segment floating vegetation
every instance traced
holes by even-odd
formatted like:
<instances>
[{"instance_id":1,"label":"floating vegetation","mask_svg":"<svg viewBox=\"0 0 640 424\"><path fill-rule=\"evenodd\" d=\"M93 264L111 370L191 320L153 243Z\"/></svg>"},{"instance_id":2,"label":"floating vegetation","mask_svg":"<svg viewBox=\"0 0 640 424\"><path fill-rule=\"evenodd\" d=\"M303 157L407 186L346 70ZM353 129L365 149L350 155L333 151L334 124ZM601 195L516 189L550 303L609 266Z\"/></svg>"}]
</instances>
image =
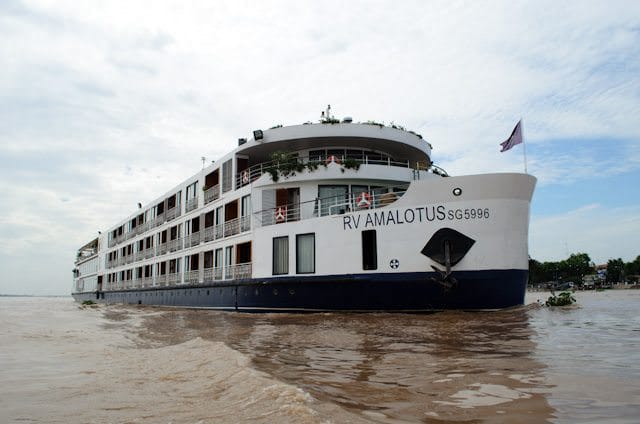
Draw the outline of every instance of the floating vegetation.
<instances>
[{"instance_id":1,"label":"floating vegetation","mask_svg":"<svg viewBox=\"0 0 640 424\"><path fill-rule=\"evenodd\" d=\"M97 303L92 300L86 300L82 302L82 305L94 305Z\"/></svg>"},{"instance_id":2,"label":"floating vegetation","mask_svg":"<svg viewBox=\"0 0 640 424\"><path fill-rule=\"evenodd\" d=\"M571 292L564 291L560 293L557 297L556 295L552 293L552 297L551 295L546 302L546 306L567 306L572 304L576 302L576 300L573 296Z\"/></svg>"}]
</instances>

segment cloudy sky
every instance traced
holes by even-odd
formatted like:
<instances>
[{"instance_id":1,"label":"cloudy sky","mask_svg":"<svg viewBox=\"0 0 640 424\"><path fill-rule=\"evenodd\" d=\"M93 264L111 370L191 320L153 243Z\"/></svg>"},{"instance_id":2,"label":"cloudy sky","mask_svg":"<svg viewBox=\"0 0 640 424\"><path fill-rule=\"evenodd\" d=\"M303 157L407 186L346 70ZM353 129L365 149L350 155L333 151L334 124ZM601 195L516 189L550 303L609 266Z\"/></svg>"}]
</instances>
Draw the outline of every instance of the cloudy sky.
<instances>
[{"instance_id":1,"label":"cloudy sky","mask_svg":"<svg viewBox=\"0 0 640 424\"><path fill-rule=\"evenodd\" d=\"M250 137L252 129L314 121L329 102L336 117L351 116L357 121L395 122L422 134L434 147L433 160L452 174L523 170L522 145L502 154L498 149L519 118L523 118L528 170L539 179L532 206L530 254L538 260L560 260L575 252L587 252L597 264L618 256L628 262L640 252L640 2L622 1L345 1L113 1L105 2L0 0L0 270L0 293L63 294L71 292L73 261L77 248L136 209L137 202L147 203L201 169L201 156L213 161L236 146L238 137Z\"/></svg>"}]
</instances>

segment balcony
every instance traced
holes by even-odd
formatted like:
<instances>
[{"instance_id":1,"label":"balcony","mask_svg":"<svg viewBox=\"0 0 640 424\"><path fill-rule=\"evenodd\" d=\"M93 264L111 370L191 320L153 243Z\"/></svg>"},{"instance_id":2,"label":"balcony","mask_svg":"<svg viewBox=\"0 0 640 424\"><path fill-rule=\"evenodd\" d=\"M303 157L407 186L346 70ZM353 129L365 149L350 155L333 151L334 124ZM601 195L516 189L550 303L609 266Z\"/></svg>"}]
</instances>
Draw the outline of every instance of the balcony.
<instances>
[{"instance_id":1,"label":"balcony","mask_svg":"<svg viewBox=\"0 0 640 424\"><path fill-rule=\"evenodd\" d=\"M248 262L250 263L245 263L228 266L225 267L225 279L238 280L251 278L252 272L252 263Z\"/></svg>"},{"instance_id":2,"label":"balcony","mask_svg":"<svg viewBox=\"0 0 640 424\"><path fill-rule=\"evenodd\" d=\"M166 222L174 219L179 215L177 213L178 209L177 207L173 207L173 208L167 210L167 211L165 215Z\"/></svg>"},{"instance_id":3,"label":"balcony","mask_svg":"<svg viewBox=\"0 0 640 424\"><path fill-rule=\"evenodd\" d=\"M204 231L203 232L203 242L207 242L212 241L215 239L215 234L213 225L209 227L205 227Z\"/></svg>"},{"instance_id":4,"label":"balcony","mask_svg":"<svg viewBox=\"0 0 640 424\"><path fill-rule=\"evenodd\" d=\"M181 275L178 273L170 273L168 274L167 275L167 285L175 285L179 283L180 283L180 281Z\"/></svg>"},{"instance_id":5,"label":"balcony","mask_svg":"<svg viewBox=\"0 0 640 424\"><path fill-rule=\"evenodd\" d=\"M197 209L198 205L198 199L199 198L195 197L188 200L187 201L185 207L185 213L187 213L196 209Z\"/></svg>"},{"instance_id":6,"label":"balcony","mask_svg":"<svg viewBox=\"0 0 640 424\"><path fill-rule=\"evenodd\" d=\"M218 184L209 188L204 191L204 203L207 204L213 201L218 199L220 196L220 185Z\"/></svg>"},{"instance_id":7,"label":"balcony","mask_svg":"<svg viewBox=\"0 0 640 424\"><path fill-rule=\"evenodd\" d=\"M183 245L182 242L182 238L176 238L178 239L170 240L168 243L169 247L168 245L169 252L174 252L182 249Z\"/></svg>"},{"instance_id":8,"label":"balcony","mask_svg":"<svg viewBox=\"0 0 640 424\"><path fill-rule=\"evenodd\" d=\"M163 243L159 245L158 245L156 249L156 255L163 255L167 253L168 247L168 243Z\"/></svg>"},{"instance_id":9,"label":"balcony","mask_svg":"<svg viewBox=\"0 0 640 424\"><path fill-rule=\"evenodd\" d=\"M188 236L188 243L190 247L196 246L196 245L200 244L200 231L197 231Z\"/></svg>"},{"instance_id":10,"label":"balcony","mask_svg":"<svg viewBox=\"0 0 640 424\"><path fill-rule=\"evenodd\" d=\"M226 237L238 234L240 231L240 218L236 218L225 222L224 225L224 236Z\"/></svg>"},{"instance_id":11,"label":"balcony","mask_svg":"<svg viewBox=\"0 0 640 424\"><path fill-rule=\"evenodd\" d=\"M185 271L184 278L185 285L186 284L197 284L199 281L199 270L192 270L188 271Z\"/></svg>"}]
</instances>

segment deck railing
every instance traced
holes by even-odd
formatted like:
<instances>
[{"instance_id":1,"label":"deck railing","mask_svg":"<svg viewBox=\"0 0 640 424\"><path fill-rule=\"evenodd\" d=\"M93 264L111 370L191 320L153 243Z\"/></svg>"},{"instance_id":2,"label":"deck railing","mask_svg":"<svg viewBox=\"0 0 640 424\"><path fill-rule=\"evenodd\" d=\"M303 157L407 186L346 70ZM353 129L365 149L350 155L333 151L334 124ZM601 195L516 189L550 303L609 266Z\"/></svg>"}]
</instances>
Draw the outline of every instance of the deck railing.
<instances>
[{"instance_id":1,"label":"deck railing","mask_svg":"<svg viewBox=\"0 0 640 424\"><path fill-rule=\"evenodd\" d=\"M310 201L279 206L262 210L255 213L256 220L260 226L265 226L313 218L319 216L338 215L353 212L376 209L390 204L394 202L403 195L406 191L397 191L381 193L374 191L364 192L350 193L342 195L320 198Z\"/></svg>"},{"instance_id":2,"label":"deck railing","mask_svg":"<svg viewBox=\"0 0 640 424\"><path fill-rule=\"evenodd\" d=\"M185 206L185 213L187 213L196 209L197 209L198 205L198 199L199 198L195 197L188 200Z\"/></svg>"},{"instance_id":3,"label":"deck railing","mask_svg":"<svg viewBox=\"0 0 640 424\"><path fill-rule=\"evenodd\" d=\"M307 156L302 156L297 158L297 162L305 166L311 162L315 166L325 166L332 162L334 162L340 165L347 161L356 166L367 165L378 165L395 167L410 168L410 160L400 161L395 161L390 158L385 158L375 159L368 156L332 155L328 156L323 156L325 155L311 158ZM256 164L236 174L236 187L242 187L251 183L259 178L271 169L278 166L278 162L273 161Z\"/></svg>"},{"instance_id":4,"label":"deck railing","mask_svg":"<svg viewBox=\"0 0 640 424\"><path fill-rule=\"evenodd\" d=\"M207 204L213 201L218 199L220 196L220 185L218 184L206 189L204 193L204 203Z\"/></svg>"}]
</instances>

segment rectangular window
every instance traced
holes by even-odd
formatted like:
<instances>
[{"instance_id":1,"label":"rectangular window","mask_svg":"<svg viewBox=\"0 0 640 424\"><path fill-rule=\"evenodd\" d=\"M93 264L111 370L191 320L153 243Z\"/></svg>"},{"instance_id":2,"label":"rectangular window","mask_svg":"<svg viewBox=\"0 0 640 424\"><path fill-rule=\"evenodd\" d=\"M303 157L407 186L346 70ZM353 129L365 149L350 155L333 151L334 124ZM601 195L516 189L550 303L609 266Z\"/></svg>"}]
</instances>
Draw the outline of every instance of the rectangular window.
<instances>
[{"instance_id":1,"label":"rectangular window","mask_svg":"<svg viewBox=\"0 0 640 424\"><path fill-rule=\"evenodd\" d=\"M363 268L365 270L377 270L377 251L376 230L363 230L362 233L362 246Z\"/></svg>"},{"instance_id":2,"label":"rectangular window","mask_svg":"<svg viewBox=\"0 0 640 424\"><path fill-rule=\"evenodd\" d=\"M309 234L302 234L296 235L296 273L300 274L309 273L315 273L315 233L311 233Z\"/></svg>"},{"instance_id":3,"label":"rectangular window","mask_svg":"<svg viewBox=\"0 0 640 424\"><path fill-rule=\"evenodd\" d=\"M232 160L230 159L223 163L222 168L222 193L226 192L232 189L232 183L233 179L232 170Z\"/></svg>"},{"instance_id":4,"label":"rectangular window","mask_svg":"<svg viewBox=\"0 0 640 424\"><path fill-rule=\"evenodd\" d=\"M221 248L219 248L215 250L215 256L214 267L217 268L222 268L223 264L223 249Z\"/></svg>"},{"instance_id":5,"label":"rectangular window","mask_svg":"<svg viewBox=\"0 0 640 424\"><path fill-rule=\"evenodd\" d=\"M289 271L288 268L289 251L288 246L288 235L283 237L277 237L273 238L273 275L277 275L288 274Z\"/></svg>"},{"instance_id":6,"label":"rectangular window","mask_svg":"<svg viewBox=\"0 0 640 424\"><path fill-rule=\"evenodd\" d=\"M251 196L247 195L242 197L241 202L241 216L246 217L244 216L249 216L251 213Z\"/></svg>"}]
</instances>

